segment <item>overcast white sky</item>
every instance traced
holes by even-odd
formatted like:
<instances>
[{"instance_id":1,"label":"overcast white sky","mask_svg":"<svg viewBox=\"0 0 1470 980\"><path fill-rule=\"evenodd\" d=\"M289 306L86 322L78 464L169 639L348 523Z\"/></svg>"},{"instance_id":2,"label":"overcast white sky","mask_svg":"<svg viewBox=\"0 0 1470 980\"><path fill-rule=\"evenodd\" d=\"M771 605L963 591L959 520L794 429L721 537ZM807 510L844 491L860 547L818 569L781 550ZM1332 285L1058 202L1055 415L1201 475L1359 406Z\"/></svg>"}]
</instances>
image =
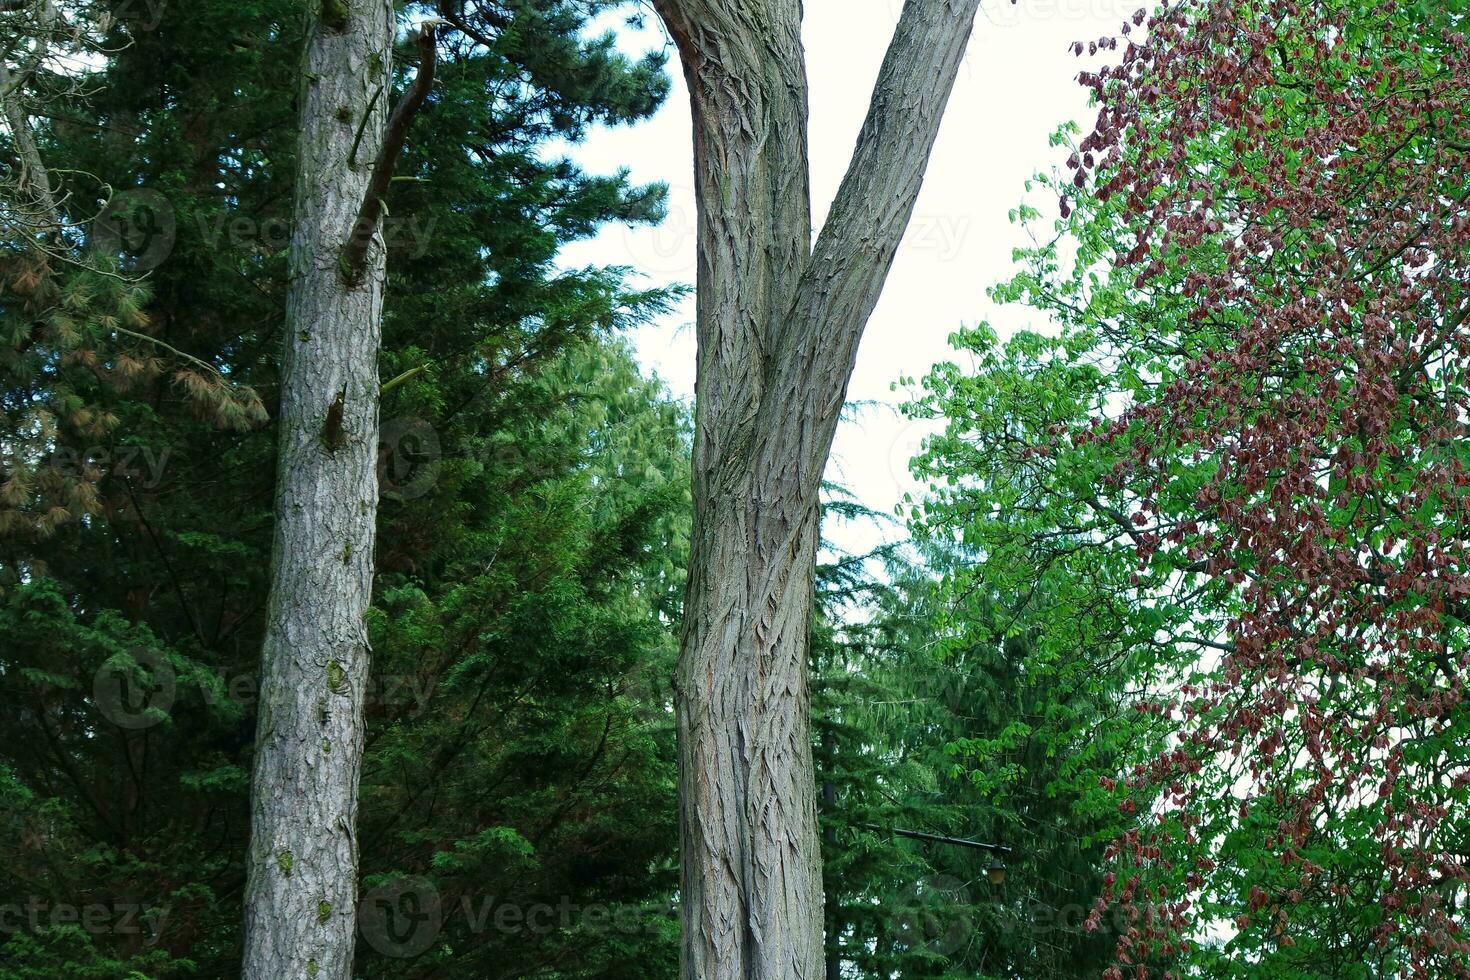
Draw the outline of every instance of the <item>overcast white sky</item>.
<instances>
[{"instance_id":1,"label":"overcast white sky","mask_svg":"<svg viewBox=\"0 0 1470 980\"><path fill-rule=\"evenodd\" d=\"M985 0L946 115L916 213L861 348L848 399L897 406L905 399L890 386L901 377L922 377L933 363L953 357L946 338L957 327L988 319L1004 335L1019 327L1045 328L1018 308L996 308L985 289L1010 275L1012 249L1025 241L1021 228L1008 223L1007 213L1023 199L1025 181L1035 172L1060 166L1065 156L1048 146L1048 136L1064 120L1092 121L1084 90L1074 80L1085 63L1067 50L1071 42L1112 34L1142 0ZM626 165L637 182L666 181L670 186L670 215L662 227L651 229L606 228L597 239L566 249L567 264L620 263L635 266L654 283L695 280L695 225L688 93L670 50L675 89L657 117L636 127L597 131L571 154L592 172L609 172ZM805 38L811 87L811 159L815 217L818 227L841 179L903 0L806 0ZM851 407L836 439L829 477L848 485L869 507L891 513L904 491L917 489L906 467L925 430L903 420L894 407ZM692 399L695 364L692 299L684 309L635 335L644 368L658 373L678 395ZM667 41L655 17L642 32L620 27L629 52L663 46ZM842 546L856 549L873 543L874 531L854 528L836 533ZM1056 202L1032 201L1049 215Z\"/></svg>"}]
</instances>

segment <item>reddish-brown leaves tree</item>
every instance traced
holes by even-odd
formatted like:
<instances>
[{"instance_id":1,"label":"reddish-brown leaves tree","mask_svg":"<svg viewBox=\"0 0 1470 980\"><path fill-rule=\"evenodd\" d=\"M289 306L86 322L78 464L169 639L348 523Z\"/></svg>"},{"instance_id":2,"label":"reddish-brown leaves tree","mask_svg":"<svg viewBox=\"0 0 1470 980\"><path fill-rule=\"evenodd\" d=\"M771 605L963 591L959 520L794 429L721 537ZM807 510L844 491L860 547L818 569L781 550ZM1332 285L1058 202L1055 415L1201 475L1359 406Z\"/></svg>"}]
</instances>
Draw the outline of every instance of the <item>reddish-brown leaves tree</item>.
<instances>
[{"instance_id":1,"label":"reddish-brown leaves tree","mask_svg":"<svg viewBox=\"0 0 1470 980\"><path fill-rule=\"evenodd\" d=\"M1185 354L1163 375L1158 397L1080 439L1152 431L1113 478L1143 489L1139 561L1174 563L1229 586L1227 652L1209 684L1184 684L1174 700L1144 707L1176 719L1181 735L1173 751L1136 770L1124 788L1163 790L1161 809L1113 847L1118 865L1095 915L1120 906L1132 919L1111 975L1147 975L1206 927L1195 903L1216 863L1201 824L1200 771L1225 757L1245 763L1232 786L1242 820L1257 807L1274 815L1261 840L1275 883L1240 894L1235 928L1290 947L1294 905L1348 886L1311 853L1325 836L1371 836L1381 863L1380 914L1370 933L1386 972L1423 977L1470 976L1462 901L1470 858L1470 706L1466 702L1470 613L1470 440L1470 329L1470 53L1464 4L1365 3L1348 0L1184 0L1133 18L1121 37L1099 41L1122 59L1082 80L1097 92L1101 115L1072 162L1077 184L1121 212L1134 246L1116 259L1143 298L1187 299L1194 309L1174 342ZM1180 479L1179 459L1212 462L1213 473L1194 494L1196 512L1164 521L1155 503Z\"/></svg>"}]
</instances>

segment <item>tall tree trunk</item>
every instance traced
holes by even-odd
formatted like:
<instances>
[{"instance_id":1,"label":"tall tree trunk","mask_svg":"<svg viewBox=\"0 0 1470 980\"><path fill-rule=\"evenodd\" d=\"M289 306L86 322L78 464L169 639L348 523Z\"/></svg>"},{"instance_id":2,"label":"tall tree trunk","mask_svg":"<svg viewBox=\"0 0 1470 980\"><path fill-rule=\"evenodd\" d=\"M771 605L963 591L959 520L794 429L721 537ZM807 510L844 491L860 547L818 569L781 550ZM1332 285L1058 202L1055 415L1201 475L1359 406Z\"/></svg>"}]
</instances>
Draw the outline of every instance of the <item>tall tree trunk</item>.
<instances>
[{"instance_id":1,"label":"tall tree trunk","mask_svg":"<svg viewBox=\"0 0 1470 980\"><path fill-rule=\"evenodd\" d=\"M677 685L683 878L682 973L689 980L817 979L823 972L823 908L809 711L807 650L819 519L819 488L860 340L908 222L980 0L907 0L848 171L820 237L812 244L807 156L807 85L800 36L801 0L655 0L680 51L692 98L699 219L697 408L694 459L695 524Z\"/></svg>"},{"instance_id":2,"label":"tall tree trunk","mask_svg":"<svg viewBox=\"0 0 1470 980\"><path fill-rule=\"evenodd\" d=\"M279 425L279 465L271 591L263 655L252 796L252 830L248 856L243 975L248 980L349 980L353 960L357 877L357 794L364 735L363 701L370 659L364 616L370 602L377 503L378 361L384 270L382 243L369 249L364 274L351 285L341 256L367 194L387 115L394 22L391 0L323 0L309 31L300 103L301 125Z\"/></svg>"}]
</instances>

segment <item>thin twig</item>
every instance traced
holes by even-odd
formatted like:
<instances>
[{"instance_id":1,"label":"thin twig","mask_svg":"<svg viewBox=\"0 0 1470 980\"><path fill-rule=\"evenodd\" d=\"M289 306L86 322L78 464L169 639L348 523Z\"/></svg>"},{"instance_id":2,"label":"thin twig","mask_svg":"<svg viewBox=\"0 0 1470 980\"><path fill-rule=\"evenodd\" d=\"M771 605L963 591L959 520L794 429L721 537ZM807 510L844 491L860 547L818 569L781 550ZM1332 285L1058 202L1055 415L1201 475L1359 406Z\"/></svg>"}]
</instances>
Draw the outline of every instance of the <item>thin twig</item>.
<instances>
[{"instance_id":1,"label":"thin twig","mask_svg":"<svg viewBox=\"0 0 1470 980\"><path fill-rule=\"evenodd\" d=\"M218 368L194 356L180 350L155 337L114 325L111 329L119 333L154 344L177 356L195 364L223 380L223 376Z\"/></svg>"}]
</instances>

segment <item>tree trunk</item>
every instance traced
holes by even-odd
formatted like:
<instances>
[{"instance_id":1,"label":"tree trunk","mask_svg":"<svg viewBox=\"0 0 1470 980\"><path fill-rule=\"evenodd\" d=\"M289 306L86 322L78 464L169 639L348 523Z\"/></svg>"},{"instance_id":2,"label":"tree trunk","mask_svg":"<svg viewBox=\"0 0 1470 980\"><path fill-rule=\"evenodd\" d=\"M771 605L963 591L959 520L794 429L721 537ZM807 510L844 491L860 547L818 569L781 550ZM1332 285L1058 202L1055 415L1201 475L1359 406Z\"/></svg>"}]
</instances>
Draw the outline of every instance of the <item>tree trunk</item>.
<instances>
[{"instance_id":1,"label":"tree trunk","mask_svg":"<svg viewBox=\"0 0 1470 980\"><path fill-rule=\"evenodd\" d=\"M60 225L60 216L49 173L36 146L19 81L12 78L7 68L0 63L0 103L20 165L16 180L18 189L29 198L10 202L17 215L17 222L21 230L53 234Z\"/></svg>"},{"instance_id":2,"label":"tree trunk","mask_svg":"<svg viewBox=\"0 0 1470 980\"><path fill-rule=\"evenodd\" d=\"M808 702L807 649L819 521L819 488L862 333L907 225L979 0L908 0L888 53L847 175L813 248L807 155L807 85L800 36L801 0L658 0L655 4L679 47L692 98L699 220L697 409L693 475L695 519L680 660L676 679L681 791L683 974L689 980L816 980L823 971L823 906Z\"/></svg>"},{"instance_id":3,"label":"tree trunk","mask_svg":"<svg viewBox=\"0 0 1470 980\"><path fill-rule=\"evenodd\" d=\"M324 0L309 32L300 105L301 127L279 426L279 465L271 593L262 662L246 890L243 975L248 980L349 980L353 960L357 877L357 793L364 736L363 703L370 657L364 615L370 603L377 504L378 356L384 273L382 242L370 248L365 274L352 286L343 275L341 255L368 189L387 114L394 21L391 0Z\"/></svg>"},{"instance_id":4,"label":"tree trunk","mask_svg":"<svg viewBox=\"0 0 1470 980\"><path fill-rule=\"evenodd\" d=\"M20 231L52 238L60 232L61 216L50 174L37 147L26 103L26 88L33 73L41 68L50 49L50 33L56 29L59 17L56 8L48 1L38 5L34 27L36 40L33 48L13 71L4 62L0 62L0 109L8 126L19 165L16 181L17 199L10 202L11 217Z\"/></svg>"}]
</instances>

